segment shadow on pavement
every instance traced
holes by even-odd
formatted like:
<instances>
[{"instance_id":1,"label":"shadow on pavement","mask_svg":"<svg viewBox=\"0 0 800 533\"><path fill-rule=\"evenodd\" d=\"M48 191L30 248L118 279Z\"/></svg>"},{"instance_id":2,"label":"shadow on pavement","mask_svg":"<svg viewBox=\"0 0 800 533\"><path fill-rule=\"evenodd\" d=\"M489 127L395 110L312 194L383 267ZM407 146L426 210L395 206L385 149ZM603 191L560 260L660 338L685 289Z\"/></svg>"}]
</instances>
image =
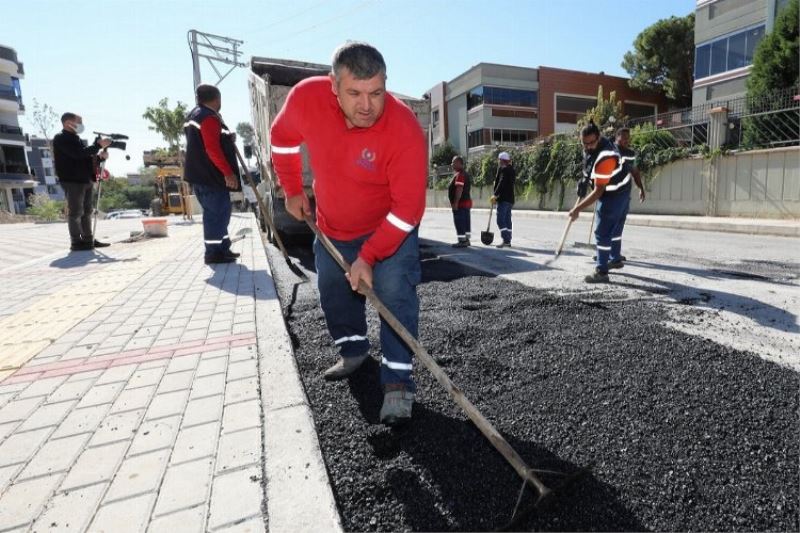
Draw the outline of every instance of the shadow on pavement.
<instances>
[{"instance_id":1,"label":"shadow on pavement","mask_svg":"<svg viewBox=\"0 0 800 533\"><path fill-rule=\"evenodd\" d=\"M139 261L138 257L123 259L114 258L94 250L88 251L71 252L66 256L52 261L49 266L62 269L77 268L83 267L90 264L104 264L122 262L128 262Z\"/></svg>"},{"instance_id":2,"label":"shadow on pavement","mask_svg":"<svg viewBox=\"0 0 800 533\"><path fill-rule=\"evenodd\" d=\"M540 271L545 270L558 270L552 266L552 251L527 248L505 248L499 249L493 246L474 245L465 249L455 249L448 244L427 239L420 239L420 248L423 255L433 256L481 271L485 275L498 275ZM547 259L539 262L527 252L551 254ZM562 252L562 256L573 255L584 255L570 252Z\"/></svg>"},{"instance_id":3,"label":"shadow on pavement","mask_svg":"<svg viewBox=\"0 0 800 533\"><path fill-rule=\"evenodd\" d=\"M712 280L720 280L743 279L787 286L796 286L796 282L788 280L783 280L743 270L716 268L712 267L704 268L697 268L685 266L678 266L661 263L655 263L643 261L627 261L629 265L650 269L677 272ZM758 267L760 263L752 261L743 261L745 267L750 265L750 268ZM785 265L786 275L797 275L791 273L792 265ZM774 266L774 263L770 263L766 266Z\"/></svg>"},{"instance_id":4,"label":"shadow on pavement","mask_svg":"<svg viewBox=\"0 0 800 533\"><path fill-rule=\"evenodd\" d=\"M756 321L759 325L780 331L796 333L800 331L800 327L797 323L797 316L786 309L782 309L747 296L705 288L699 289L695 287L669 281L642 276L625 272L620 272L614 275L660 286L656 288L614 280L614 285L647 292L653 292L673 298L676 303L699 306L717 310L726 310ZM759 309L763 310L757 313L751 311Z\"/></svg>"},{"instance_id":5,"label":"shadow on pavement","mask_svg":"<svg viewBox=\"0 0 800 533\"><path fill-rule=\"evenodd\" d=\"M226 292L240 296L253 295L256 300L268 300L277 299L272 278L265 270L251 271L246 265L238 263L223 264L206 265L214 271L205 281L210 285Z\"/></svg>"}]
</instances>

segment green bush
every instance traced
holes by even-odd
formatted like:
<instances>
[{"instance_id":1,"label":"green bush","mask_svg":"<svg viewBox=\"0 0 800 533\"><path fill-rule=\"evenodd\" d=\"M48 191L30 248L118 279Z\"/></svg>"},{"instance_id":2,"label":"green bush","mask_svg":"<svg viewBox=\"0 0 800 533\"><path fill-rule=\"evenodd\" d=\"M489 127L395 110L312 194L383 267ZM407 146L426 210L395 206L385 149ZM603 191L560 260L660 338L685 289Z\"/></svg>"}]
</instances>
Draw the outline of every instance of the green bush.
<instances>
[{"instance_id":1,"label":"green bush","mask_svg":"<svg viewBox=\"0 0 800 533\"><path fill-rule=\"evenodd\" d=\"M658 148L670 148L678 145L672 133L666 130L660 129L656 129L654 125L650 123L645 123L638 125L631 129L631 144L635 150L639 151L645 146L650 144L654 145Z\"/></svg>"},{"instance_id":2,"label":"green bush","mask_svg":"<svg viewBox=\"0 0 800 533\"><path fill-rule=\"evenodd\" d=\"M63 212L64 202L52 200L47 194L30 194L29 199L30 206L26 210L26 214L32 215L40 220L50 222L59 220Z\"/></svg>"},{"instance_id":3,"label":"green bush","mask_svg":"<svg viewBox=\"0 0 800 533\"><path fill-rule=\"evenodd\" d=\"M434 149L431 155L431 165L433 168L444 165L450 165L453 158L459 154L450 142L445 142Z\"/></svg>"}]
</instances>

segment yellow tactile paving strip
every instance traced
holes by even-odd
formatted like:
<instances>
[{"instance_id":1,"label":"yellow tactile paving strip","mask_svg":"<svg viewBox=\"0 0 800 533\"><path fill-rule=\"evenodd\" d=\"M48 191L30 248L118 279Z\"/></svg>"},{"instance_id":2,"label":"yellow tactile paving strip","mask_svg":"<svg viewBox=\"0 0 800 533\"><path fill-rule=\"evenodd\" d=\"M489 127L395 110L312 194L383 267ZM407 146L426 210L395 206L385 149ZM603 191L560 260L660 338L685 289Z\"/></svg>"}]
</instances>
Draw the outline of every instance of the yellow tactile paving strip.
<instances>
[{"instance_id":1,"label":"yellow tactile paving strip","mask_svg":"<svg viewBox=\"0 0 800 533\"><path fill-rule=\"evenodd\" d=\"M0 321L0 381L19 368L61 336L100 308L142 275L176 249L176 239L184 240L179 236L148 241L135 244L138 255L134 260L121 260L104 264L100 270L95 270L85 277L54 293L33 301L26 307Z\"/></svg>"}]
</instances>

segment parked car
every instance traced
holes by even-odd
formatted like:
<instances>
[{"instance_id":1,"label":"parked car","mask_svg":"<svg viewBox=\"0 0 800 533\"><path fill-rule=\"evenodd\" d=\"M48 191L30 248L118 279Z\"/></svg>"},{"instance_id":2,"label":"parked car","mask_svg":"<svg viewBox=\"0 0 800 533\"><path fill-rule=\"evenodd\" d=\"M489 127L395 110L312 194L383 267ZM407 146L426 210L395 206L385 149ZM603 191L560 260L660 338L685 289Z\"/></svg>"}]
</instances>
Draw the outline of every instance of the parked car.
<instances>
[{"instance_id":1,"label":"parked car","mask_svg":"<svg viewBox=\"0 0 800 533\"><path fill-rule=\"evenodd\" d=\"M139 210L132 209L130 210L124 210L112 212L106 214L105 219L126 219L143 218L145 215Z\"/></svg>"}]
</instances>

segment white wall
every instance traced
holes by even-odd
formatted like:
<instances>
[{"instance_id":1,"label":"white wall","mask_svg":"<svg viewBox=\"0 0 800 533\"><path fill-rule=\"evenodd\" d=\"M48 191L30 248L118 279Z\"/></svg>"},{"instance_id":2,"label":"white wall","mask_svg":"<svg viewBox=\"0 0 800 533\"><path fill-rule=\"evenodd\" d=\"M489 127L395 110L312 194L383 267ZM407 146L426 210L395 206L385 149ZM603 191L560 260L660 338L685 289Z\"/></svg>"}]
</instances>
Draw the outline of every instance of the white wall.
<instances>
[{"instance_id":1,"label":"white wall","mask_svg":"<svg viewBox=\"0 0 800 533\"><path fill-rule=\"evenodd\" d=\"M800 146L785 148L742 152L720 156L715 160L700 158L677 161L663 167L647 186L647 201L641 205L638 201L638 194L635 186L632 192L631 213L643 213L667 215L702 215L781 219L800 219ZM447 191L428 191L428 207L448 207ZM476 207L488 207L489 189L473 188L472 196ZM539 209L539 198L532 195L530 198L518 197L515 209ZM570 184L565 195L563 208L567 209L576 202L575 185ZM717 180L716 208L713 213L708 189L713 186L714 172ZM558 208L558 193L546 198L545 209L554 210Z\"/></svg>"}]
</instances>

